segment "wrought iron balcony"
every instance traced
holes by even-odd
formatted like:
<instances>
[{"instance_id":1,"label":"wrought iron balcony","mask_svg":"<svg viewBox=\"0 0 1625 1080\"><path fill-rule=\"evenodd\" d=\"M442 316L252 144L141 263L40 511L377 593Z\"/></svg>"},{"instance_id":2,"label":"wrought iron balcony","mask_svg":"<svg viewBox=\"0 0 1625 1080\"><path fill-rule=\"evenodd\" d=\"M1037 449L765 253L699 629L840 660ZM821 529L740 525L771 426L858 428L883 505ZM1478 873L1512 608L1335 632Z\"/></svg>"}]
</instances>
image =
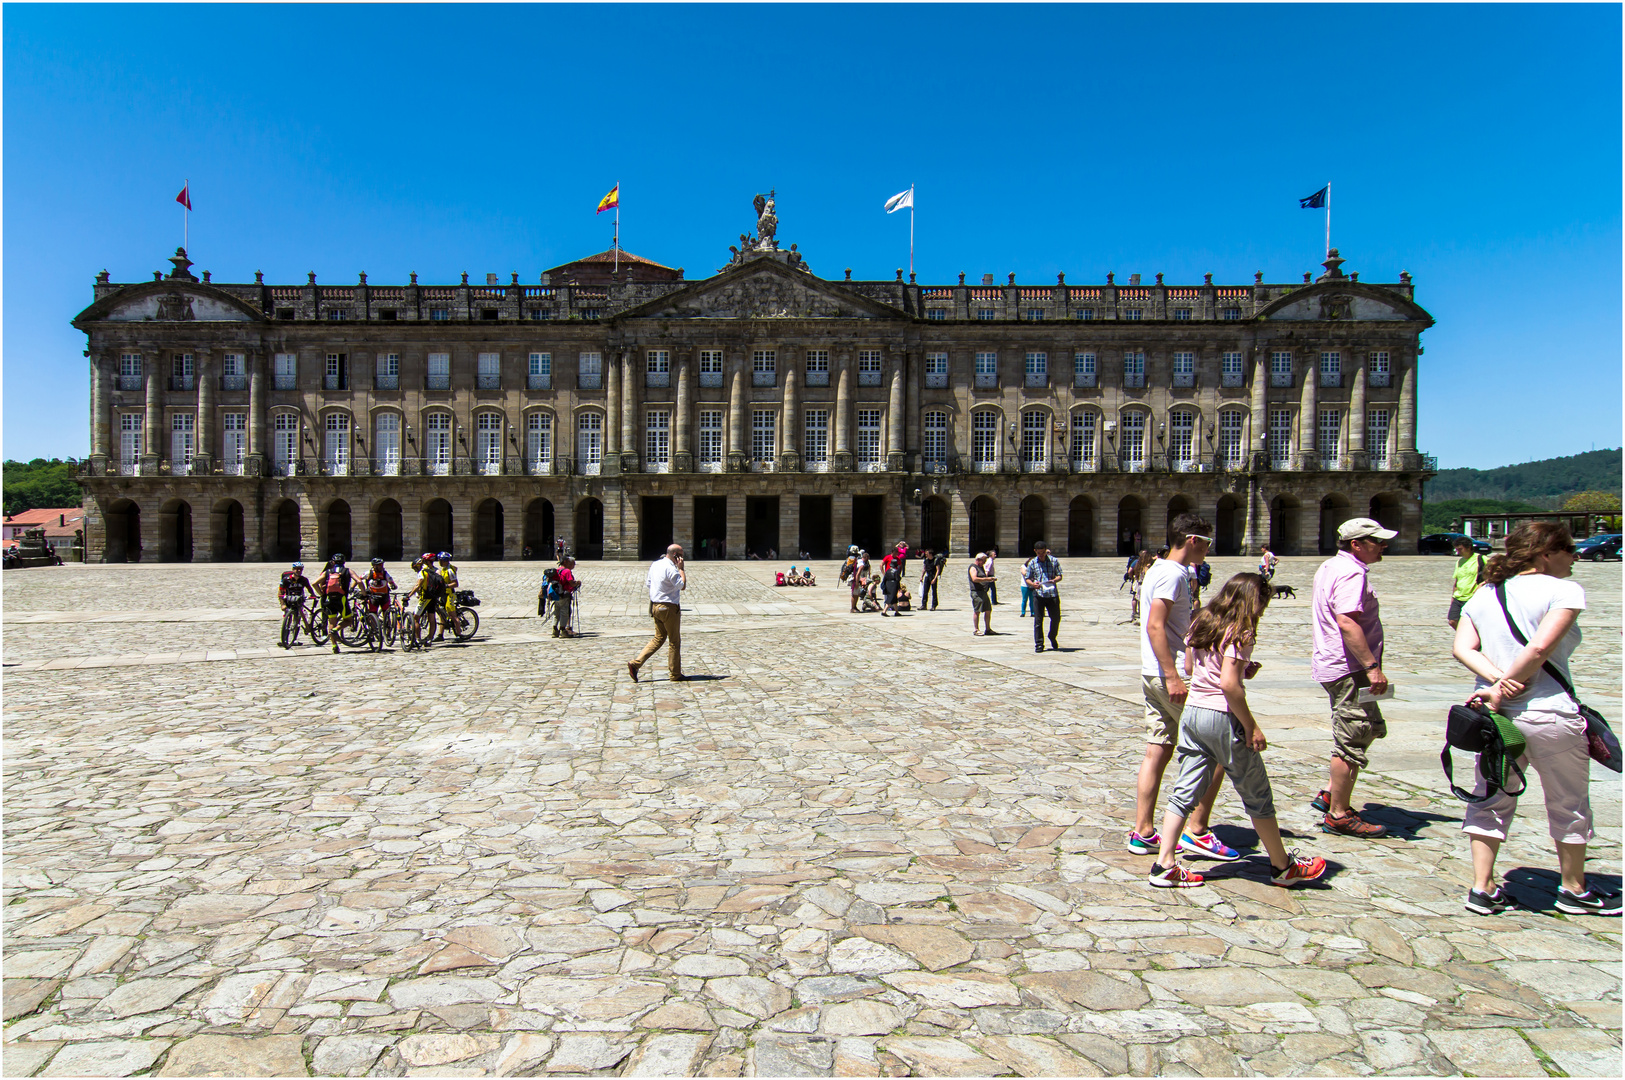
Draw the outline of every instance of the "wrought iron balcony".
<instances>
[{"instance_id":1,"label":"wrought iron balcony","mask_svg":"<svg viewBox=\"0 0 1625 1080\"><path fill-rule=\"evenodd\" d=\"M703 388L711 387L712 388L723 387L724 377L723 372L702 372L699 373L699 386Z\"/></svg>"},{"instance_id":2,"label":"wrought iron balcony","mask_svg":"<svg viewBox=\"0 0 1625 1080\"><path fill-rule=\"evenodd\" d=\"M293 390L297 389L297 378L296 374L277 374L273 376L273 390Z\"/></svg>"},{"instance_id":3,"label":"wrought iron balcony","mask_svg":"<svg viewBox=\"0 0 1625 1080\"><path fill-rule=\"evenodd\" d=\"M925 386L929 389L938 389L947 388L949 376L945 373L927 373L925 376Z\"/></svg>"},{"instance_id":4,"label":"wrought iron balcony","mask_svg":"<svg viewBox=\"0 0 1625 1080\"><path fill-rule=\"evenodd\" d=\"M1125 372L1123 378L1123 386L1126 388L1145 388L1145 374L1142 372Z\"/></svg>"},{"instance_id":5,"label":"wrought iron balcony","mask_svg":"<svg viewBox=\"0 0 1625 1080\"><path fill-rule=\"evenodd\" d=\"M375 389L380 390L399 390L400 386L400 382L398 373L396 374L380 374L375 377Z\"/></svg>"},{"instance_id":6,"label":"wrought iron balcony","mask_svg":"<svg viewBox=\"0 0 1625 1080\"><path fill-rule=\"evenodd\" d=\"M169 389L173 391L191 391L195 389L195 376L191 374L178 374L170 376Z\"/></svg>"},{"instance_id":7,"label":"wrought iron balcony","mask_svg":"<svg viewBox=\"0 0 1625 1080\"><path fill-rule=\"evenodd\" d=\"M1391 384L1391 372L1387 371L1373 371L1368 372L1368 384L1372 387L1389 387Z\"/></svg>"},{"instance_id":8,"label":"wrought iron balcony","mask_svg":"<svg viewBox=\"0 0 1625 1080\"><path fill-rule=\"evenodd\" d=\"M117 389L123 391L141 391L144 386L144 377L140 375L132 375L120 374L117 378Z\"/></svg>"},{"instance_id":9,"label":"wrought iron balcony","mask_svg":"<svg viewBox=\"0 0 1625 1080\"><path fill-rule=\"evenodd\" d=\"M758 387L771 387L776 386L776 371L752 371L752 385Z\"/></svg>"},{"instance_id":10,"label":"wrought iron balcony","mask_svg":"<svg viewBox=\"0 0 1625 1080\"><path fill-rule=\"evenodd\" d=\"M882 372L876 371L860 371L858 374L858 386L878 386L882 385Z\"/></svg>"},{"instance_id":11,"label":"wrought iron balcony","mask_svg":"<svg viewBox=\"0 0 1625 1080\"><path fill-rule=\"evenodd\" d=\"M341 374L324 374L323 390L328 391L340 391L349 389L348 380L348 376Z\"/></svg>"},{"instance_id":12,"label":"wrought iron balcony","mask_svg":"<svg viewBox=\"0 0 1625 1080\"><path fill-rule=\"evenodd\" d=\"M823 371L809 371L806 372L805 385L809 387L826 387L830 385L830 374L827 370Z\"/></svg>"},{"instance_id":13,"label":"wrought iron balcony","mask_svg":"<svg viewBox=\"0 0 1625 1080\"><path fill-rule=\"evenodd\" d=\"M1175 372L1172 376L1172 386L1176 388L1187 388L1194 387L1196 382L1195 372Z\"/></svg>"},{"instance_id":14,"label":"wrought iron balcony","mask_svg":"<svg viewBox=\"0 0 1625 1080\"><path fill-rule=\"evenodd\" d=\"M476 376L476 388L483 390L496 390L501 388L501 378L499 374L480 374Z\"/></svg>"},{"instance_id":15,"label":"wrought iron balcony","mask_svg":"<svg viewBox=\"0 0 1625 1080\"><path fill-rule=\"evenodd\" d=\"M249 380L247 375L239 374L228 374L220 376L220 389L228 391L240 391L248 389Z\"/></svg>"},{"instance_id":16,"label":"wrought iron balcony","mask_svg":"<svg viewBox=\"0 0 1625 1080\"><path fill-rule=\"evenodd\" d=\"M1224 372L1221 378L1221 386L1228 388L1244 387L1244 375L1240 372Z\"/></svg>"},{"instance_id":17,"label":"wrought iron balcony","mask_svg":"<svg viewBox=\"0 0 1625 1080\"><path fill-rule=\"evenodd\" d=\"M433 391L444 391L450 389L450 374L430 374L425 377L425 389Z\"/></svg>"},{"instance_id":18,"label":"wrought iron balcony","mask_svg":"<svg viewBox=\"0 0 1625 1080\"><path fill-rule=\"evenodd\" d=\"M543 390L551 388L551 377L550 373L533 373L528 375L527 382L527 389L536 390Z\"/></svg>"},{"instance_id":19,"label":"wrought iron balcony","mask_svg":"<svg viewBox=\"0 0 1625 1080\"><path fill-rule=\"evenodd\" d=\"M578 389L602 389L602 372L582 372L578 374Z\"/></svg>"},{"instance_id":20,"label":"wrought iron balcony","mask_svg":"<svg viewBox=\"0 0 1625 1080\"><path fill-rule=\"evenodd\" d=\"M655 372L651 371L645 373L645 388L666 388L671 385L670 372Z\"/></svg>"},{"instance_id":21,"label":"wrought iron balcony","mask_svg":"<svg viewBox=\"0 0 1625 1080\"><path fill-rule=\"evenodd\" d=\"M1093 372L1075 372L1074 377L1074 388L1095 388L1097 385L1097 374Z\"/></svg>"},{"instance_id":22,"label":"wrought iron balcony","mask_svg":"<svg viewBox=\"0 0 1625 1080\"><path fill-rule=\"evenodd\" d=\"M977 389L998 389L998 377L996 373L991 374L977 373L974 378L974 384Z\"/></svg>"}]
</instances>

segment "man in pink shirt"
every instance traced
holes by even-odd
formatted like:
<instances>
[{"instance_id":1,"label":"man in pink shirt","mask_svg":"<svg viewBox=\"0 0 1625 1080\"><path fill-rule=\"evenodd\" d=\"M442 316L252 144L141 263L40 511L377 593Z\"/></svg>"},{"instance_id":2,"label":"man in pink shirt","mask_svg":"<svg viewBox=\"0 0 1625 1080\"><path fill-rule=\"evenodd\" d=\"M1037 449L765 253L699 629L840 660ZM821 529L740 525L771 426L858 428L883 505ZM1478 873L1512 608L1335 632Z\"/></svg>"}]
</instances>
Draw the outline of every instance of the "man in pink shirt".
<instances>
[{"instance_id":1,"label":"man in pink shirt","mask_svg":"<svg viewBox=\"0 0 1625 1080\"><path fill-rule=\"evenodd\" d=\"M1338 528L1338 553L1321 565L1314 578L1311 612L1312 632L1311 675L1327 689L1332 712L1333 742L1328 789L1321 791L1311 805L1324 814L1323 831L1363 838L1383 836L1386 827L1364 821L1351 807L1352 792L1359 770L1368 764L1367 750L1375 740L1386 736L1386 725L1375 700L1361 701L1361 691L1368 689L1371 699L1387 693L1388 681L1381 668L1383 636L1377 597L1369 582L1369 566L1380 561L1388 541L1398 534L1369 518L1352 518Z\"/></svg>"}]
</instances>

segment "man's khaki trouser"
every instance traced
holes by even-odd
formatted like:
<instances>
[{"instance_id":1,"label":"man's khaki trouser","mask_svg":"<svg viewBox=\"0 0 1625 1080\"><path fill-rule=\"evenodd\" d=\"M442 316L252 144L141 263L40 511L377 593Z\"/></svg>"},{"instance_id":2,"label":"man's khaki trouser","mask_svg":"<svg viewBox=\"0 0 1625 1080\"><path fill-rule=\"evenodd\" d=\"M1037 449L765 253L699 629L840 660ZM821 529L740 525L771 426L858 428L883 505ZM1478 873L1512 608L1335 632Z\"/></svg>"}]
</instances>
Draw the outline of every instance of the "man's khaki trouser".
<instances>
[{"instance_id":1,"label":"man's khaki trouser","mask_svg":"<svg viewBox=\"0 0 1625 1080\"><path fill-rule=\"evenodd\" d=\"M675 604L652 603L649 608L656 627L654 635L633 662L639 668L664 644L669 640L668 660L668 673L674 677L682 674L680 655L680 606Z\"/></svg>"}]
</instances>

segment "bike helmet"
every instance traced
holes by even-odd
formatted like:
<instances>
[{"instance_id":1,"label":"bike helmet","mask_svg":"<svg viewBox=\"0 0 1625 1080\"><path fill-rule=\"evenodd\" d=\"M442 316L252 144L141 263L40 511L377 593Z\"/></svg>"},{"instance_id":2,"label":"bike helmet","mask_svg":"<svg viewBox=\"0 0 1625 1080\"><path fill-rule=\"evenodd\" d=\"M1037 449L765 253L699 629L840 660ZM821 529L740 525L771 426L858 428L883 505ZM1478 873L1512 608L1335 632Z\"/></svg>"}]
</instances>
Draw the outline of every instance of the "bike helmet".
<instances>
[{"instance_id":1,"label":"bike helmet","mask_svg":"<svg viewBox=\"0 0 1625 1080\"><path fill-rule=\"evenodd\" d=\"M857 545L849 545L848 551L848 555L855 555L859 554L860 550Z\"/></svg>"},{"instance_id":2,"label":"bike helmet","mask_svg":"<svg viewBox=\"0 0 1625 1080\"><path fill-rule=\"evenodd\" d=\"M442 551L436 557L442 561L449 561L452 557L451 552Z\"/></svg>"},{"instance_id":3,"label":"bike helmet","mask_svg":"<svg viewBox=\"0 0 1625 1080\"><path fill-rule=\"evenodd\" d=\"M304 563L296 561L291 564L291 569L296 570L304 570Z\"/></svg>"},{"instance_id":4,"label":"bike helmet","mask_svg":"<svg viewBox=\"0 0 1625 1080\"><path fill-rule=\"evenodd\" d=\"M341 566L345 564L347 558L341 553L335 553L332 557L331 561L334 565Z\"/></svg>"},{"instance_id":5,"label":"bike helmet","mask_svg":"<svg viewBox=\"0 0 1625 1080\"><path fill-rule=\"evenodd\" d=\"M384 565L384 559L380 557L374 557L371 561L372 566L381 567Z\"/></svg>"}]
</instances>

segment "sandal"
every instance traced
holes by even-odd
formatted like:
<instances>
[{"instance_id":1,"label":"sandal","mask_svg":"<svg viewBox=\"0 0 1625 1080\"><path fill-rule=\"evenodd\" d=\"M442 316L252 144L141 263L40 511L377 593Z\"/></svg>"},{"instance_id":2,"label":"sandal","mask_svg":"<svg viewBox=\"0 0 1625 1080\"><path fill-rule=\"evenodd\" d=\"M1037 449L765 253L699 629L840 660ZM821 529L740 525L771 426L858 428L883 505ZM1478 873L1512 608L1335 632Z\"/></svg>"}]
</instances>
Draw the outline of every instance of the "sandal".
<instances>
[{"instance_id":1,"label":"sandal","mask_svg":"<svg viewBox=\"0 0 1625 1080\"><path fill-rule=\"evenodd\" d=\"M973 636L983 636L983 631L979 630L973 630Z\"/></svg>"}]
</instances>

